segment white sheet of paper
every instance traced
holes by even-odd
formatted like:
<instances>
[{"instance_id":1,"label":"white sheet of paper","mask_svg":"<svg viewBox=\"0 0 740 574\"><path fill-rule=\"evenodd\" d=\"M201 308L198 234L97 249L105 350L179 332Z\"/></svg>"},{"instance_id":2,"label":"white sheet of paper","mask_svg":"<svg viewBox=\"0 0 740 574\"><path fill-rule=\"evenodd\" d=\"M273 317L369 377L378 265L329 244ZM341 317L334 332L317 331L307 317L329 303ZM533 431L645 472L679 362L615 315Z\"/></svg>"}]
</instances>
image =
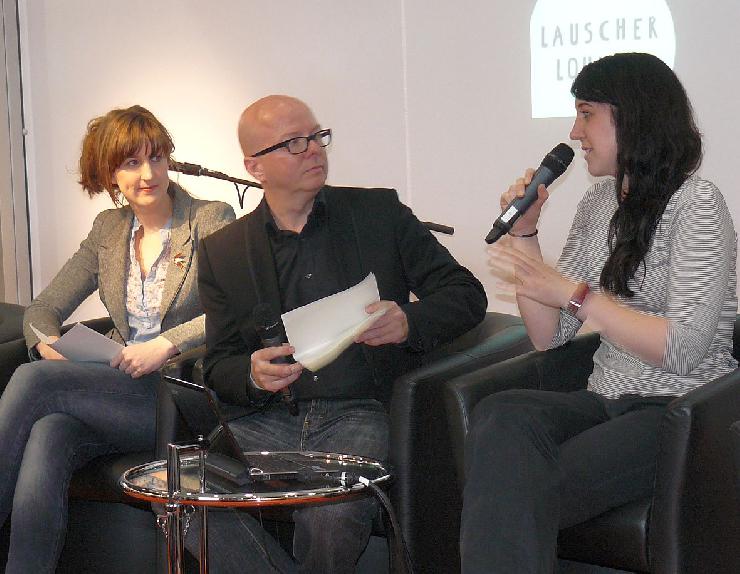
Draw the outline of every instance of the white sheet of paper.
<instances>
[{"instance_id":1,"label":"white sheet of paper","mask_svg":"<svg viewBox=\"0 0 740 574\"><path fill-rule=\"evenodd\" d=\"M294 359L310 371L316 371L332 362L348 347L353 343L355 338L369 327L385 310L369 315L364 311L367 305L380 300L376 278L371 272L363 281L346 290L313 302L283 314L282 318L288 340L295 348Z\"/></svg>"},{"instance_id":2,"label":"white sheet of paper","mask_svg":"<svg viewBox=\"0 0 740 574\"><path fill-rule=\"evenodd\" d=\"M29 325L40 341L50 346L70 361L109 363L123 347L120 343L106 337L81 323L77 323L58 340L51 342L49 337L41 332L32 324Z\"/></svg>"}]
</instances>

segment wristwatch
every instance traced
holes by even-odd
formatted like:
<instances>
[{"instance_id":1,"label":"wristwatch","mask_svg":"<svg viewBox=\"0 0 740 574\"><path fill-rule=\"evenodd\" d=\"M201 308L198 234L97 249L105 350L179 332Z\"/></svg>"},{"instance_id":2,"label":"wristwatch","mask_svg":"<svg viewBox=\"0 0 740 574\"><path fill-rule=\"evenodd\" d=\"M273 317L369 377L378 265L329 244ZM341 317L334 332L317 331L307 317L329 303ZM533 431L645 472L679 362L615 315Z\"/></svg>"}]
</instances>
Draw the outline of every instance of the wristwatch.
<instances>
[{"instance_id":1,"label":"wristwatch","mask_svg":"<svg viewBox=\"0 0 740 574\"><path fill-rule=\"evenodd\" d=\"M590 291L588 284L584 282L578 284L571 296L565 311L574 316L575 316L580 309Z\"/></svg>"}]
</instances>

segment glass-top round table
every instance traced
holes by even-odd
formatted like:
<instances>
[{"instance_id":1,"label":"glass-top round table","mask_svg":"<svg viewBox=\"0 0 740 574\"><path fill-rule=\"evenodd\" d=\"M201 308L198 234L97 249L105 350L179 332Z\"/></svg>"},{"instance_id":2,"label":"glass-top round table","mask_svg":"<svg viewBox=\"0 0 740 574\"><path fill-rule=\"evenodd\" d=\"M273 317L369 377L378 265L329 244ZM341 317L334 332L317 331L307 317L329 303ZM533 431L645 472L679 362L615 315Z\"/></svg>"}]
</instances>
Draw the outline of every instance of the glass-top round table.
<instances>
[{"instance_id":1,"label":"glass-top round table","mask_svg":"<svg viewBox=\"0 0 740 574\"><path fill-rule=\"evenodd\" d=\"M169 574L180 574L182 570L186 522L183 515L184 507L198 507L201 521L200 560L200 573L208 573L207 530L207 507L255 507L308 504L367 495L369 483L380 484L390 481L391 475L383 464L374 460L346 454L315 452L245 452L246 472L231 474L220 471L223 467L216 455L209 456L199 444L169 445L168 460L160 460L131 468L122 475L121 484L125 493L135 498L165 505ZM169 475L168 467L175 468L179 471Z\"/></svg>"}]
</instances>

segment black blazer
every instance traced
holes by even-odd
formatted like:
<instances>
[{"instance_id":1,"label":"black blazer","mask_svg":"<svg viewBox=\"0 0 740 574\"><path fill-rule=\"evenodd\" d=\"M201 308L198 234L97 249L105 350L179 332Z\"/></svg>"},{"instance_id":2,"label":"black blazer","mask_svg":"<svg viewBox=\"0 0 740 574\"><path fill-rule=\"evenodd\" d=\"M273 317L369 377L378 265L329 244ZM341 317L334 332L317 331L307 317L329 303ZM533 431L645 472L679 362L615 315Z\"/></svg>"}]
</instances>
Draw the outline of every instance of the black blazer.
<instances>
[{"instance_id":1,"label":"black blazer","mask_svg":"<svg viewBox=\"0 0 740 574\"><path fill-rule=\"evenodd\" d=\"M395 377L418 364L419 355L467 331L483 319L488 304L482 285L467 269L459 265L449 253L398 198L395 190L327 187L323 189L327 209L332 256L338 261L343 288L348 288L364 279L371 272L375 273L381 299L396 301L408 315L409 337L407 345L364 346L365 355L373 370L378 387L376 397L385 401ZM206 344L205 371L207 382L225 403L249 405L247 390L251 353L261 347L252 316L255 305L265 301L276 309L280 308L277 274L265 225L266 210L259 208L202 240L199 253L199 293L206 316ZM412 291L419 301L408 302Z\"/></svg>"}]
</instances>

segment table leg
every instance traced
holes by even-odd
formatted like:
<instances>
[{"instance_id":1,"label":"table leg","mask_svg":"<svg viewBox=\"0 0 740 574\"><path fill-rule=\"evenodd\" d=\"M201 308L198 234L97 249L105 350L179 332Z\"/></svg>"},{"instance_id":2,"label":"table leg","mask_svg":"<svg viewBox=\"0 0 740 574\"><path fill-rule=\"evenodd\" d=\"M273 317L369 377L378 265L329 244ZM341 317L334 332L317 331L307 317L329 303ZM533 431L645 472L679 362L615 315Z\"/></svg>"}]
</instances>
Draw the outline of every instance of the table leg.
<instances>
[{"instance_id":1,"label":"table leg","mask_svg":"<svg viewBox=\"0 0 740 574\"><path fill-rule=\"evenodd\" d=\"M208 539L207 516L207 507L202 505L199 509L201 525L200 528L200 574L208 574Z\"/></svg>"},{"instance_id":2,"label":"table leg","mask_svg":"<svg viewBox=\"0 0 740 574\"><path fill-rule=\"evenodd\" d=\"M200 444L192 445L179 445L171 443L168 447L167 481L168 485L168 501L166 505L167 515L168 570L168 574L183 574L184 568L184 543L183 520L182 516L184 509L177 499L179 495L181 486L180 465L180 453L200 452L202 472L202 485L204 485L204 462L202 449ZM201 572L204 572L201 565Z\"/></svg>"},{"instance_id":3,"label":"table leg","mask_svg":"<svg viewBox=\"0 0 740 574\"><path fill-rule=\"evenodd\" d=\"M199 550L200 568L200 574L208 574L208 537L207 514L207 506L204 505L199 507L200 521L200 546ZM205 447L202 445L203 441L203 437L199 435L198 440L202 447L199 453L199 468L200 490L202 493L206 493L205 460Z\"/></svg>"},{"instance_id":4,"label":"table leg","mask_svg":"<svg viewBox=\"0 0 740 574\"><path fill-rule=\"evenodd\" d=\"M183 574L183 562L184 542L182 532L182 506L176 502L170 502L166 504L167 520L167 546L168 574Z\"/></svg>"}]
</instances>

